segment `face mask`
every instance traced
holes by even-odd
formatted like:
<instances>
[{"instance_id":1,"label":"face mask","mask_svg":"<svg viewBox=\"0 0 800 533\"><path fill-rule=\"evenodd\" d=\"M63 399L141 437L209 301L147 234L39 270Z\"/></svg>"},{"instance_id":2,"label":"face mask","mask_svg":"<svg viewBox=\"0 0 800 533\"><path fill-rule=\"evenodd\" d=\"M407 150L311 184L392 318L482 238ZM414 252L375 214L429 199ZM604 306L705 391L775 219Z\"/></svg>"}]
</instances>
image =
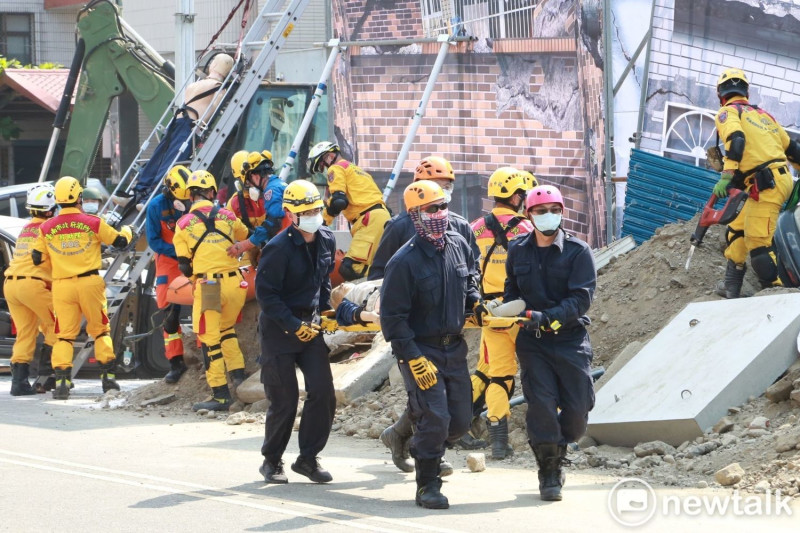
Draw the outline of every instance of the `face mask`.
<instances>
[{"instance_id":1,"label":"face mask","mask_svg":"<svg viewBox=\"0 0 800 533\"><path fill-rule=\"evenodd\" d=\"M449 222L449 213L446 208L445 210L440 210L433 214L421 213L417 210L411 210L409 213L416 231L419 236L433 244L439 250L443 250L445 243L444 231L447 229ZM434 234L440 236L434 238Z\"/></svg>"},{"instance_id":2,"label":"face mask","mask_svg":"<svg viewBox=\"0 0 800 533\"><path fill-rule=\"evenodd\" d=\"M545 214L532 216L532 221L536 229L546 236L550 236L554 234L561 224L562 218L562 214L546 213Z\"/></svg>"},{"instance_id":3,"label":"face mask","mask_svg":"<svg viewBox=\"0 0 800 533\"><path fill-rule=\"evenodd\" d=\"M83 202L83 211L87 214L97 214L99 210L99 203L92 202L88 203Z\"/></svg>"},{"instance_id":4,"label":"face mask","mask_svg":"<svg viewBox=\"0 0 800 533\"><path fill-rule=\"evenodd\" d=\"M323 218L321 213L313 216L303 216L299 217L297 224L296 224L299 230L309 233L314 233L322 226L323 222Z\"/></svg>"},{"instance_id":5,"label":"face mask","mask_svg":"<svg viewBox=\"0 0 800 533\"><path fill-rule=\"evenodd\" d=\"M173 202L173 206L175 210L182 212L186 211L186 206L184 202L180 200L174 198Z\"/></svg>"},{"instance_id":6,"label":"face mask","mask_svg":"<svg viewBox=\"0 0 800 533\"><path fill-rule=\"evenodd\" d=\"M255 202L256 201L258 201L260 195L260 191L258 187L250 186L248 190L248 194L250 199Z\"/></svg>"},{"instance_id":7,"label":"face mask","mask_svg":"<svg viewBox=\"0 0 800 533\"><path fill-rule=\"evenodd\" d=\"M450 188L442 188L445 196L445 202L450 203L452 199L452 194L453 190Z\"/></svg>"}]
</instances>

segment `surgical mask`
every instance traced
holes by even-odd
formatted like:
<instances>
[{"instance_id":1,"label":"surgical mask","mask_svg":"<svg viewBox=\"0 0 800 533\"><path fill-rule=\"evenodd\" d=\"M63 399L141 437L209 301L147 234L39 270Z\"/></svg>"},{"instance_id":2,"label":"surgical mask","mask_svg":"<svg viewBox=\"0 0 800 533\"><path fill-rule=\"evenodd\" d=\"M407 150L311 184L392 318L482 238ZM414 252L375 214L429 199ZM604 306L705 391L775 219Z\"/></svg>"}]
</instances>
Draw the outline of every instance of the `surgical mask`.
<instances>
[{"instance_id":1,"label":"surgical mask","mask_svg":"<svg viewBox=\"0 0 800 533\"><path fill-rule=\"evenodd\" d=\"M445 197L445 202L450 203L452 199L452 195L453 189L451 188L445 188L443 187L442 189L444 193Z\"/></svg>"},{"instance_id":2,"label":"surgical mask","mask_svg":"<svg viewBox=\"0 0 800 533\"><path fill-rule=\"evenodd\" d=\"M260 194L260 190L258 187L253 186L249 187L248 192L249 198L253 201L258 201Z\"/></svg>"},{"instance_id":3,"label":"surgical mask","mask_svg":"<svg viewBox=\"0 0 800 533\"><path fill-rule=\"evenodd\" d=\"M301 230L308 233L315 233L323 224L323 218L321 212L316 215L310 216L302 216L298 218L297 227Z\"/></svg>"},{"instance_id":4,"label":"surgical mask","mask_svg":"<svg viewBox=\"0 0 800 533\"><path fill-rule=\"evenodd\" d=\"M562 214L546 213L545 214L532 216L532 221L536 229L546 236L550 236L554 234L560 226L562 221Z\"/></svg>"},{"instance_id":5,"label":"surgical mask","mask_svg":"<svg viewBox=\"0 0 800 533\"><path fill-rule=\"evenodd\" d=\"M186 211L186 204L182 201L174 198L173 202L173 206L175 210L182 212Z\"/></svg>"},{"instance_id":6,"label":"surgical mask","mask_svg":"<svg viewBox=\"0 0 800 533\"><path fill-rule=\"evenodd\" d=\"M89 214L97 214L99 210L99 203L94 202L90 202L88 203L84 202L83 205L83 209L84 213Z\"/></svg>"}]
</instances>

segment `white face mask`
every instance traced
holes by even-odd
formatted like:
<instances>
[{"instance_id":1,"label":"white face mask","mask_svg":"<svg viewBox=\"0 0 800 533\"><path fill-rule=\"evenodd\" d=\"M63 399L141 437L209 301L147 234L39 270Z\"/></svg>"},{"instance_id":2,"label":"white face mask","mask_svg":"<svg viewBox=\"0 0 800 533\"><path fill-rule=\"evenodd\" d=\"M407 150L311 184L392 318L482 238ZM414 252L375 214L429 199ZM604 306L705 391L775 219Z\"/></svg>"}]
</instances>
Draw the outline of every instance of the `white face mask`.
<instances>
[{"instance_id":1,"label":"white face mask","mask_svg":"<svg viewBox=\"0 0 800 533\"><path fill-rule=\"evenodd\" d=\"M444 186L446 187L442 187L445 197L445 202L450 203L452 199L453 187L451 186Z\"/></svg>"},{"instance_id":2,"label":"white face mask","mask_svg":"<svg viewBox=\"0 0 800 533\"><path fill-rule=\"evenodd\" d=\"M258 201L258 200L260 196L260 191L258 187L252 186L248 188L248 192L249 198L253 201Z\"/></svg>"},{"instance_id":3,"label":"white face mask","mask_svg":"<svg viewBox=\"0 0 800 533\"><path fill-rule=\"evenodd\" d=\"M173 203L173 207L178 211L182 212L186 211L186 206L184 202L180 200L176 199L174 199Z\"/></svg>"},{"instance_id":4,"label":"white face mask","mask_svg":"<svg viewBox=\"0 0 800 533\"><path fill-rule=\"evenodd\" d=\"M323 222L323 217L321 213L316 214L318 215L308 216L302 216L298 218L297 228L301 230L308 233L314 233L322 226Z\"/></svg>"},{"instance_id":5,"label":"white face mask","mask_svg":"<svg viewBox=\"0 0 800 533\"><path fill-rule=\"evenodd\" d=\"M94 202L90 202L88 203L84 202L83 205L83 209L84 213L89 214L97 214L99 210L99 203Z\"/></svg>"},{"instance_id":6,"label":"white face mask","mask_svg":"<svg viewBox=\"0 0 800 533\"><path fill-rule=\"evenodd\" d=\"M546 236L549 236L554 234L561 224L562 218L562 214L546 213L545 214L532 216L532 221L536 229L537 229Z\"/></svg>"}]
</instances>

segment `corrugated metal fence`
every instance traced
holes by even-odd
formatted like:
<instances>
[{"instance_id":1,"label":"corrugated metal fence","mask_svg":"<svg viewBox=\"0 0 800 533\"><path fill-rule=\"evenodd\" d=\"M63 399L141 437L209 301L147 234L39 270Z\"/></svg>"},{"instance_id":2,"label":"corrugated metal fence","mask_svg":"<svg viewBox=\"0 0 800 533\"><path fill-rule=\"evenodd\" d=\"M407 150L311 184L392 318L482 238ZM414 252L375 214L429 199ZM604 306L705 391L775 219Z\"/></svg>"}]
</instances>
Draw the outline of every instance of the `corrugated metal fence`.
<instances>
[{"instance_id":1,"label":"corrugated metal fence","mask_svg":"<svg viewBox=\"0 0 800 533\"><path fill-rule=\"evenodd\" d=\"M667 224L690 219L702 209L710 196L714 185L720 176L714 171L683 163L639 150L632 149L631 153L622 234L633 236L638 245L652 237L657 228Z\"/></svg>"}]
</instances>

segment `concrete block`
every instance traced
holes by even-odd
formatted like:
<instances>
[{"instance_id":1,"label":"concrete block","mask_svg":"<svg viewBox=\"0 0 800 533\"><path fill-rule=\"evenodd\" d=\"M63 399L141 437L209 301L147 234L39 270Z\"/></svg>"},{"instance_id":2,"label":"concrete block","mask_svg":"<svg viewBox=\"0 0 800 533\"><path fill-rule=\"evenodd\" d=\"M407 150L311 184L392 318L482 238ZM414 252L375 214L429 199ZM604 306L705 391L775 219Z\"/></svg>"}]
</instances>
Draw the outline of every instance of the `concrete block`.
<instances>
[{"instance_id":1,"label":"concrete block","mask_svg":"<svg viewBox=\"0 0 800 533\"><path fill-rule=\"evenodd\" d=\"M800 327L800 294L778 294L768 296L696 303L690 304L682 311L598 392L594 409L590 414L587 434L603 444L633 446L641 442L661 440L675 446L700 436L726 414L729 406L744 404L750 396L760 396L797 358L796 341Z\"/></svg>"}]
</instances>

